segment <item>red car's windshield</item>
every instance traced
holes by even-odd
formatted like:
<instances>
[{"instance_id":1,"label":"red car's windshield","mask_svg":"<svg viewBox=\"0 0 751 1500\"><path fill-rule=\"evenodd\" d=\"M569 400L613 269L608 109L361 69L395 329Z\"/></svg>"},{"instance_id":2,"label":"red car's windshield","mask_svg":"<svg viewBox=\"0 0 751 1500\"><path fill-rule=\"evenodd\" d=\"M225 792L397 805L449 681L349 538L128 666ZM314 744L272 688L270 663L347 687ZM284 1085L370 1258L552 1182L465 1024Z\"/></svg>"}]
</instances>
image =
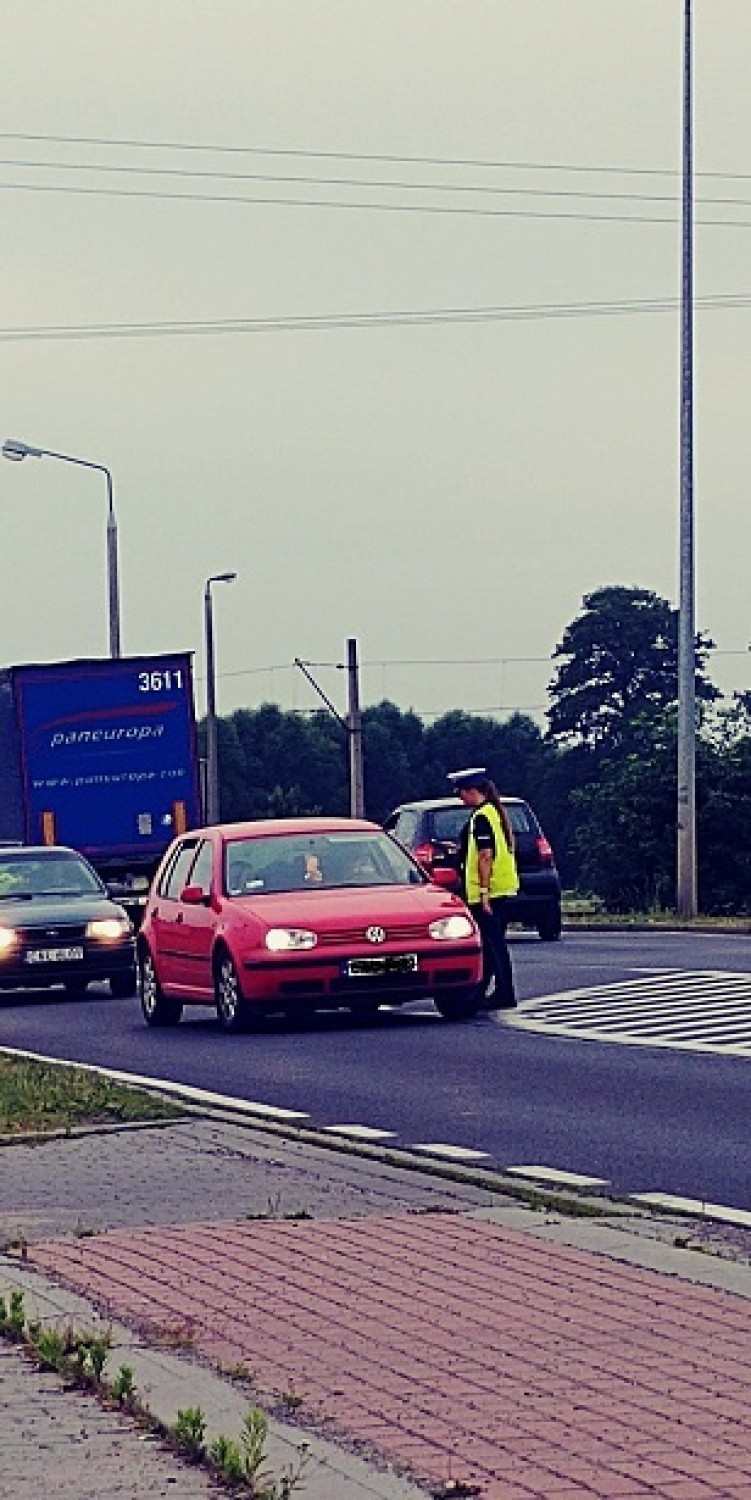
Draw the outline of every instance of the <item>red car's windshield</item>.
<instances>
[{"instance_id":1,"label":"red car's windshield","mask_svg":"<svg viewBox=\"0 0 751 1500\"><path fill-rule=\"evenodd\" d=\"M424 883L426 878L411 859L384 833L340 832L266 836L233 840L227 844L225 856L225 889L228 895L262 894L320 888L365 887L378 885L403 886Z\"/></svg>"}]
</instances>

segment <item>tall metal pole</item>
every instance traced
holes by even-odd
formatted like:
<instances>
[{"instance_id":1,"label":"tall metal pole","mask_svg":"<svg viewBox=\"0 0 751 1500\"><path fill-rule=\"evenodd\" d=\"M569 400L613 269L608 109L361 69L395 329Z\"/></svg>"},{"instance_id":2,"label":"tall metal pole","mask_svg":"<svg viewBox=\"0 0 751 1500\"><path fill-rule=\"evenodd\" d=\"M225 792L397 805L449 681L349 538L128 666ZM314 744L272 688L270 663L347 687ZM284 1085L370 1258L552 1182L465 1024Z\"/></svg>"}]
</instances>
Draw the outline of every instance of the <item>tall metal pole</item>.
<instances>
[{"instance_id":1,"label":"tall metal pole","mask_svg":"<svg viewBox=\"0 0 751 1500\"><path fill-rule=\"evenodd\" d=\"M347 640L348 702L349 757L350 781L350 812L352 817L360 818L365 817L362 728L359 694L359 677L356 640L351 638Z\"/></svg>"},{"instance_id":2,"label":"tall metal pole","mask_svg":"<svg viewBox=\"0 0 751 1500\"><path fill-rule=\"evenodd\" d=\"M204 595L204 611L207 699L206 732L206 771L204 804L204 817L207 825L218 824L220 815L218 747L216 705L216 673L213 616L212 583L233 583L237 576L234 571L210 576L206 581Z\"/></svg>"},{"instance_id":3,"label":"tall metal pole","mask_svg":"<svg viewBox=\"0 0 751 1500\"><path fill-rule=\"evenodd\" d=\"M684 0L682 259L680 478L678 695L677 756L677 881L676 904L679 915L690 918L697 914L695 757L695 576L693 478L693 153L692 130L692 0Z\"/></svg>"},{"instance_id":4,"label":"tall metal pole","mask_svg":"<svg viewBox=\"0 0 751 1500\"><path fill-rule=\"evenodd\" d=\"M217 824L219 815L219 800L216 706L215 661L211 580L207 580L205 588L204 603L205 641L207 685L206 743L207 749L205 819L207 825Z\"/></svg>"},{"instance_id":5,"label":"tall metal pole","mask_svg":"<svg viewBox=\"0 0 751 1500\"><path fill-rule=\"evenodd\" d=\"M118 546L118 533L113 500L113 486L111 472L102 466L106 478L108 507L107 528L108 619L110 656L117 659L121 656Z\"/></svg>"}]
</instances>

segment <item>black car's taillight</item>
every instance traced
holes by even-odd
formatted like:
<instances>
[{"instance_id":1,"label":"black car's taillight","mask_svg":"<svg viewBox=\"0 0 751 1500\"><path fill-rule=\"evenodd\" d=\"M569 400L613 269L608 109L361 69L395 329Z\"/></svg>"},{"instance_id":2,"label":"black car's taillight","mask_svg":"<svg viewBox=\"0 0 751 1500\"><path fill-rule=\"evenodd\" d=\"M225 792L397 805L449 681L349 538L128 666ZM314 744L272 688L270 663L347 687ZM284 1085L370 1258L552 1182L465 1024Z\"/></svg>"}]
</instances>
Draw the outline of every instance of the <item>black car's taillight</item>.
<instances>
[{"instance_id":1,"label":"black car's taillight","mask_svg":"<svg viewBox=\"0 0 751 1500\"><path fill-rule=\"evenodd\" d=\"M553 850L547 839L542 835L537 838L537 847L541 865L552 865L554 862Z\"/></svg>"}]
</instances>

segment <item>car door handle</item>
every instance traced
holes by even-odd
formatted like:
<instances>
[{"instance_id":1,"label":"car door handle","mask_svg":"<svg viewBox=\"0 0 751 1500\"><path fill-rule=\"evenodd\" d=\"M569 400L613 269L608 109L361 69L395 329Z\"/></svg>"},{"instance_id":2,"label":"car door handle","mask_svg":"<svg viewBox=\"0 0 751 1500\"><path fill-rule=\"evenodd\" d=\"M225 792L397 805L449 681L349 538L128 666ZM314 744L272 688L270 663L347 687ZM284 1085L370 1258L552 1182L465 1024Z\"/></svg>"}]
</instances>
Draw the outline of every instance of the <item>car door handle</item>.
<instances>
[{"instance_id":1,"label":"car door handle","mask_svg":"<svg viewBox=\"0 0 751 1500\"><path fill-rule=\"evenodd\" d=\"M182 924L184 919L182 911L176 914L175 920L177 924Z\"/></svg>"}]
</instances>

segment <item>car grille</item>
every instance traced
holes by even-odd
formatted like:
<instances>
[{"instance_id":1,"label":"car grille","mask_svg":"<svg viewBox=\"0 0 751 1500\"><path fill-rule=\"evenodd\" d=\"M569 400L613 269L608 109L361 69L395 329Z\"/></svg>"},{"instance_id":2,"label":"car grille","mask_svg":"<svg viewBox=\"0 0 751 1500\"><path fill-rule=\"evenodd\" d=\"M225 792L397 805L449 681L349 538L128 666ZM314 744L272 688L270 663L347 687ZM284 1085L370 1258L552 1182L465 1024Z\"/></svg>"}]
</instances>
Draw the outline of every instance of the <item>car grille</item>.
<instances>
[{"instance_id":1,"label":"car grille","mask_svg":"<svg viewBox=\"0 0 751 1500\"><path fill-rule=\"evenodd\" d=\"M19 931L21 942L24 947L36 947L47 943L66 946L72 944L82 944L86 935L86 923L60 923L55 925L41 925L24 928Z\"/></svg>"},{"instance_id":2,"label":"car grille","mask_svg":"<svg viewBox=\"0 0 751 1500\"><path fill-rule=\"evenodd\" d=\"M327 930L318 934L318 946L347 946L366 942L366 929L374 925L382 926L386 934L385 941L414 943L427 937L427 927L425 923L406 923L396 924L367 922L368 923Z\"/></svg>"}]
</instances>

